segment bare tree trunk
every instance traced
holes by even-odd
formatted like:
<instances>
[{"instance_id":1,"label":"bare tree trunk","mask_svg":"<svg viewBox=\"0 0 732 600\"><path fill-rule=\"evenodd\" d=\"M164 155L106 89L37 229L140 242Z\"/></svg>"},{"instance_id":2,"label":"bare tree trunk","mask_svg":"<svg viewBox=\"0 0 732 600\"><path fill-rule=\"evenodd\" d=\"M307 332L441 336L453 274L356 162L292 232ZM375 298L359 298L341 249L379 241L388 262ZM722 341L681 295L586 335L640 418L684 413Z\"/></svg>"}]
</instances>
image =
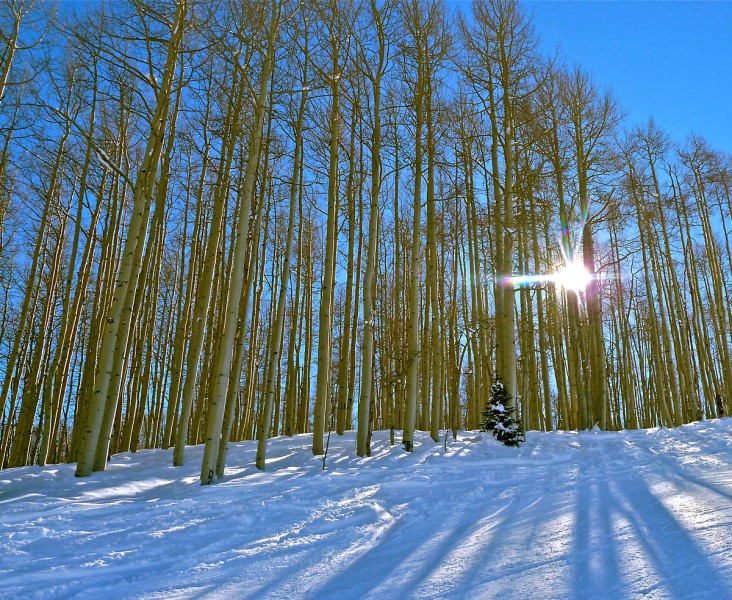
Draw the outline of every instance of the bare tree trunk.
<instances>
[{"instance_id":1,"label":"bare tree trunk","mask_svg":"<svg viewBox=\"0 0 732 600\"><path fill-rule=\"evenodd\" d=\"M216 362L217 366L213 387L210 392L208 413L206 423L206 442L201 469L201 485L213 484L221 435L227 388L232 364L232 353L236 330L243 284L243 270L235 269L232 274L228 292L225 320ZM262 144L263 128L271 74L274 68L275 46L278 28L280 6L273 3L270 19L266 53L263 65L255 112L255 121L250 142L244 186L240 197L239 216L233 254L233 264L240 265L244 263L249 225L249 217Z\"/></svg>"},{"instance_id":2,"label":"bare tree trunk","mask_svg":"<svg viewBox=\"0 0 732 600\"><path fill-rule=\"evenodd\" d=\"M361 384L358 413L357 436L357 456L366 456L370 454L369 431L371 408L373 400L374 320L374 290L376 285L377 255L379 227L379 198L381 187L381 92L382 80L387 60L386 51L386 40L384 30L384 14L377 9L375 0L371 0L371 14L377 27L378 43L378 60L375 72L367 73L372 85L373 119L371 141L371 180L366 268L362 292L364 329L361 350Z\"/></svg>"},{"instance_id":3,"label":"bare tree trunk","mask_svg":"<svg viewBox=\"0 0 732 600\"><path fill-rule=\"evenodd\" d=\"M275 388L281 384L278 376L283 333L285 325L285 314L293 248L296 217L301 164L299 157L302 143L302 135L304 115L307 99L307 91L302 91L295 134L294 166L290 189L289 211L286 242L284 252L284 263L282 268L279 295L277 299L275 320L270 327L270 338L268 346L268 357L266 365L265 387L263 401L264 407L261 413L258 430L258 446L256 458L256 466L261 470L265 470L266 446L269 437ZM305 62L303 70L303 86L307 86L307 48L305 54Z\"/></svg>"},{"instance_id":4,"label":"bare tree trunk","mask_svg":"<svg viewBox=\"0 0 732 600\"><path fill-rule=\"evenodd\" d=\"M339 137L341 80L343 67L340 62L340 48L341 40L336 29L342 18L337 2L333 1L330 3L331 21L328 25L330 34L330 59L332 63L332 70L328 77L332 99L330 108L329 131L328 199L326 245L319 313L318 351L315 401L313 417L313 455L320 455L324 454L324 436L327 412L330 402L333 317L333 293L335 284L336 256L338 229L338 184L339 180L338 165L338 141Z\"/></svg>"},{"instance_id":5,"label":"bare tree trunk","mask_svg":"<svg viewBox=\"0 0 732 600\"><path fill-rule=\"evenodd\" d=\"M102 346L99 354L95 380L95 391L88 410L86 423L80 439L80 448L76 476L89 476L95 465L94 457L102 434L102 423L108 398L110 380L113 375L113 360L124 313L130 310L128 289L137 289L138 283L139 266L135 264L135 257L140 254L137 247L144 244L144 235L147 224L145 216L148 211L158 168L159 159L163 146L174 76L189 9L187 0L181 0L177 6L171 36L168 42L167 55L163 80L158 92L157 103L143 161L133 190L134 202L121 264L118 273L114 297L106 319L106 326L102 338Z\"/></svg>"}]
</instances>

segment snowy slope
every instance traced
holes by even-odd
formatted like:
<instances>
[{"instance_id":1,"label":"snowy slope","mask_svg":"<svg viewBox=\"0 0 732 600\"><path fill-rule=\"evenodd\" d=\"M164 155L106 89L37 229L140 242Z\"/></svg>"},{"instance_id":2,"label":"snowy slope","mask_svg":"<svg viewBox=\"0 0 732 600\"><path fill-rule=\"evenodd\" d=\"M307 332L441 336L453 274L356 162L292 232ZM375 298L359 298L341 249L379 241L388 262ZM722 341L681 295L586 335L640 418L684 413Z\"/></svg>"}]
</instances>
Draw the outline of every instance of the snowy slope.
<instances>
[{"instance_id":1,"label":"snowy slope","mask_svg":"<svg viewBox=\"0 0 732 600\"><path fill-rule=\"evenodd\" d=\"M268 472L254 469L254 442L233 445L225 481L203 488L197 483L202 447L189 448L186 467L172 468L172 451L150 451L114 456L106 472L76 480L72 465L21 468L0 472L0 596L11 598L330 598L337 599L384 598L732 598L732 419L691 424L680 428L616 433L528 433L528 441L518 449L503 447L487 435L468 431L444 448L421 433L412 455L389 445L387 432L375 433L372 458L355 458L355 436L332 437L326 472L310 451L311 435L272 439Z\"/></svg>"}]
</instances>

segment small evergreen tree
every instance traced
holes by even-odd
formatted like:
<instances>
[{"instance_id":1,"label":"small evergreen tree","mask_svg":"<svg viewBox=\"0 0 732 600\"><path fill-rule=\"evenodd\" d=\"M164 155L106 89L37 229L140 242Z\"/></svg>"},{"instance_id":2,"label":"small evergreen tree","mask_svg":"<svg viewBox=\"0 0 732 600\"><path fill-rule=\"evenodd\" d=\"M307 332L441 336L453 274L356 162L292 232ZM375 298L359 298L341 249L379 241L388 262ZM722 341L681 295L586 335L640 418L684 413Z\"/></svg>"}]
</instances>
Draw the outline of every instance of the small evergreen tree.
<instances>
[{"instance_id":1,"label":"small evergreen tree","mask_svg":"<svg viewBox=\"0 0 732 600\"><path fill-rule=\"evenodd\" d=\"M522 441L525 441L520 423L516 422L512 416L516 409L508 406L509 396L499 376L491 388L491 395L490 400L486 409L483 413L484 419L481 429L490 432L501 442L508 446L519 446Z\"/></svg>"}]
</instances>

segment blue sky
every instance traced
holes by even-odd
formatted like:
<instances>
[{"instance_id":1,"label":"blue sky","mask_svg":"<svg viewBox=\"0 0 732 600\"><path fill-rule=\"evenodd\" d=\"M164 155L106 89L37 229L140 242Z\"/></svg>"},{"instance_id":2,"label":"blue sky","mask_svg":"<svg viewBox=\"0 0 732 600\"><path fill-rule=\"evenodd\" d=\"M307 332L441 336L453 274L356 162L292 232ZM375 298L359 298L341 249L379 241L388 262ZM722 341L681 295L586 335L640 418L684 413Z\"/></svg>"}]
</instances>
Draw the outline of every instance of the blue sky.
<instances>
[{"instance_id":1,"label":"blue sky","mask_svg":"<svg viewBox=\"0 0 732 600\"><path fill-rule=\"evenodd\" d=\"M718 149L732 154L732 1L586 1L526 0L523 7L534 16L534 24L546 53L559 45L566 62L579 64L592 74L598 84L611 87L628 115L628 124L643 123L650 117L676 141L682 142L690 132L702 134Z\"/></svg>"},{"instance_id":2,"label":"blue sky","mask_svg":"<svg viewBox=\"0 0 732 600\"><path fill-rule=\"evenodd\" d=\"M523 0L523 6L529 14L533 13L534 25L545 53L550 54L560 46L562 55L569 64L576 63L592 73L598 85L611 87L628 115L628 124L644 123L650 117L677 142L682 142L690 132L702 134L718 149L732 154L732 0L649 1L631 0ZM62 6L84 7L85 2L62 0ZM468 1L452 2L470 12Z\"/></svg>"}]
</instances>

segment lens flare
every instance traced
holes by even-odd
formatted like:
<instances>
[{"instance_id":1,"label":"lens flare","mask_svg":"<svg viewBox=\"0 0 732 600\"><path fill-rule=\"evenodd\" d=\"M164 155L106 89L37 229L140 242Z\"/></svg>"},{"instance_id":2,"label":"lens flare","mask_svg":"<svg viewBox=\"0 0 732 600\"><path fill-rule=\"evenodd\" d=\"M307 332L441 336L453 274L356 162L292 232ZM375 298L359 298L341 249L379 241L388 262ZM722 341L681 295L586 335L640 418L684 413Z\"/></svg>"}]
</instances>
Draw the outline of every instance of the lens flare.
<instances>
[{"instance_id":1,"label":"lens flare","mask_svg":"<svg viewBox=\"0 0 732 600\"><path fill-rule=\"evenodd\" d=\"M573 292L577 295L586 291L587 287L596 277L585 269L582 259L579 244L582 234L575 234L577 245L571 243L572 231L576 229L583 232L588 220L588 205L582 212L578 221L568 222L565 218L561 220L559 245L564 265L554 272L543 274L529 274L504 277L498 280L499 285L516 288L518 287L537 286L550 283L554 284L557 290L562 289Z\"/></svg>"},{"instance_id":2,"label":"lens flare","mask_svg":"<svg viewBox=\"0 0 732 600\"><path fill-rule=\"evenodd\" d=\"M552 283L556 286L572 292L578 295L586 290L587 287L594 278L585 268L581 261L576 260L567 263L557 271L553 273L541 274L529 274L504 278L502 283L512 287L524 287Z\"/></svg>"},{"instance_id":3,"label":"lens flare","mask_svg":"<svg viewBox=\"0 0 732 600\"><path fill-rule=\"evenodd\" d=\"M579 295L580 292L584 292L594 277L587 271L581 261L574 260L568 263L553 275L552 279L556 285L560 286L565 289L573 292Z\"/></svg>"}]
</instances>

